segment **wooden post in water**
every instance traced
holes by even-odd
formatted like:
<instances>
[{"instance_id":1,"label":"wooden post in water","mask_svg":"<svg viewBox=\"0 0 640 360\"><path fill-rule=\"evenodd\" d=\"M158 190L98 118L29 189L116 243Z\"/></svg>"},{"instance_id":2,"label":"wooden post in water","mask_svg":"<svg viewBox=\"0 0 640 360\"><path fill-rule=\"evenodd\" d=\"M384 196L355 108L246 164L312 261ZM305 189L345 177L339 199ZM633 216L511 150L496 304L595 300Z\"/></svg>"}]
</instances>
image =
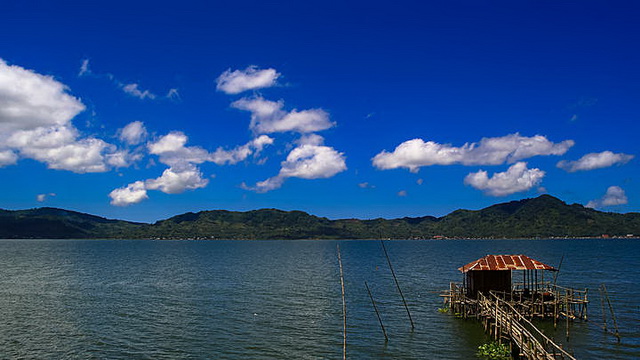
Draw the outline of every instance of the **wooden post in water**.
<instances>
[{"instance_id":1,"label":"wooden post in water","mask_svg":"<svg viewBox=\"0 0 640 360\"><path fill-rule=\"evenodd\" d=\"M616 336L618 340L619 343L620 341L620 336L613 308L611 304L605 284L603 282L602 287L603 291L605 295L611 315L615 330L614 336Z\"/></svg>"},{"instance_id":2,"label":"wooden post in water","mask_svg":"<svg viewBox=\"0 0 640 360\"><path fill-rule=\"evenodd\" d=\"M601 286L600 289L600 296L601 308L603 319L603 328L606 333L607 331L607 327L606 314L604 304L604 294Z\"/></svg>"},{"instance_id":3,"label":"wooden post in water","mask_svg":"<svg viewBox=\"0 0 640 360\"><path fill-rule=\"evenodd\" d=\"M569 314L569 290L566 290L565 299L565 308L566 328L566 335L567 343L569 340L570 329Z\"/></svg>"},{"instance_id":4,"label":"wooden post in water","mask_svg":"<svg viewBox=\"0 0 640 360\"><path fill-rule=\"evenodd\" d=\"M381 240L381 244L385 254L389 266L396 285L401 297L409 318L412 331L414 328L414 324L407 304L403 294L400 287L396 276L394 271L383 240Z\"/></svg>"},{"instance_id":5,"label":"wooden post in water","mask_svg":"<svg viewBox=\"0 0 640 360\"><path fill-rule=\"evenodd\" d=\"M375 302L369 287L368 286L367 282L365 280L365 285L372 303L374 309L380 324L383 333L385 338L385 342L389 341L388 340L388 337L384 326L382 320Z\"/></svg>"},{"instance_id":6,"label":"wooden post in water","mask_svg":"<svg viewBox=\"0 0 640 360\"><path fill-rule=\"evenodd\" d=\"M343 360L346 360L346 308L345 293L344 282L343 269L339 245L337 245L337 254L338 258L340 275L341 285L342 302L343 308Z\"/></svg>"},{"instance_id":7,"label":"wooden post in water","mask_svg":"<svg viewBox=\"0 0 640 360\"><path fill-rule=\"evenodd\" d=\"M564 257L564 254L563 254L560 260L556 273L554 275L554 280L553 284L554 290L556 285L558 274L559 276L560 269L562 265Z\"/></svg>"}]
</instances>

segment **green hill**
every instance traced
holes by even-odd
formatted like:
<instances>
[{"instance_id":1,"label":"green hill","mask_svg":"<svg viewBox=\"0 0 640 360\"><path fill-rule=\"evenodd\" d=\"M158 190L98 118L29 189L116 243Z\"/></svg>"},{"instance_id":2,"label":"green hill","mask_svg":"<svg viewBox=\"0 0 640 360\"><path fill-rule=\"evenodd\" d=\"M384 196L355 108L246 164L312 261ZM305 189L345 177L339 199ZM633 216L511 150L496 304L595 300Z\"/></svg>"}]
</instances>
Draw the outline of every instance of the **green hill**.
<instances>
[{"instance_id":1,"label":"green hill","mask_svg":"<svg viewBox=\"0 0 640 360\"><path fill-rule=\"evenodd\" d=\"M392 238L396 239L446 237L481 238L584 237L591 237L606 234L613 236L624 236L628 234L640 234L640 213L621 214L601 212L577 204L569 205L552 196L543 195L535 198L498 204L479 210L458 210L439 218L430 216L411 218L362 220L358 219L345 219L333 220L308 214L301 211L285 211L274 209L265 209L243 212L237 212L220 210L181 214L152 224L146 224L107 219L100 217L62 209L44 208L14 211L0 210L0 238L116 238L120 239L159 238L183 239L188 238L217 239L363 239Z\"/></svg>"}]
</instances>

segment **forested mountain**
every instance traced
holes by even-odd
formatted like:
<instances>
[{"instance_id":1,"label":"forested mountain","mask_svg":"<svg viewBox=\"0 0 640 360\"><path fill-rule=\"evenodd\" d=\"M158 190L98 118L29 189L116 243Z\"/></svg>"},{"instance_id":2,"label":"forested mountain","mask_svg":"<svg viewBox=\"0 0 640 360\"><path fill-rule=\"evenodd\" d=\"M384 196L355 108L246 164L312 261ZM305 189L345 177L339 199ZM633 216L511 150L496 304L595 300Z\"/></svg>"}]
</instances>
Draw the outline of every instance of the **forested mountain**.
<instances>
[{"instance_id":1,"label":"forested mountain","mask_svg":"<svg viewBox=\"0 0 640 360\"><path fill-rule=\"evenodd\" d=\"M14 211L0 210L0 238L102 238L135 239L155 238L176 239L196 238L207 239L367 239L388 238L397 239L442 237L455 238L522 238L545 237L591 237L606 234L612 236L625 236L629 234L640 234L640 213L619 214L602 212L577 204L569 205L552 196L543 195L535 198L498 204L479 210L458 210L439 218L430 216L411 218L363 220L357 219L346 219L332 220L298 211L285 211L274 209L265 209L243 212L219 210L187 213L149 224L106 219L101 217L61 209L47 208Z\"/></svg>"}]
</instances>

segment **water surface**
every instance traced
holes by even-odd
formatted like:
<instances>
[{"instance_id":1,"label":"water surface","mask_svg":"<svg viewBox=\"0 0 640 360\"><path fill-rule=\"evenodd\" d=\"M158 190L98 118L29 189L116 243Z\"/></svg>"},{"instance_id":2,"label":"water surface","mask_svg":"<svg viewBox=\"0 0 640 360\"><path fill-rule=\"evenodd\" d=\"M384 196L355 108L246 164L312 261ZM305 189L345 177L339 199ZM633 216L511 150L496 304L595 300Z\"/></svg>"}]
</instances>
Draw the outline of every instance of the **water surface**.
<instances>
[{"instance_id":1,"label":"water surface","mask_svg":"<svg viewBox=\"0 0 640 360\"><path fill-rule=\"evenodd\" d=\"M387 241L387 247L416 326L413 332L378 241L140 241L90 240L0 240L0 358L145 359L336 359L342 357L342 307L336 244L340 244L344 268L348 318L348 357L354 359L471 359L478 345L488 340L477 322L457 319L437 311L443 304L439 292L461 278L457 267L488 254L525 254L554 266L565 256L558 284L590 289L589 322L572 324L568 343L562 325L556 330L555 337L574 353L578 359L640 359L640 290L637 283L640 278L640 242L636 240L506 240ZM602 319L598 286L605 282L611 295L622 337L620 344L601 330ZM363 282L368 282L379 308L390 339L386 344ZM554 326L542 324L550 333Z\"/></svg>"}]
</instances>

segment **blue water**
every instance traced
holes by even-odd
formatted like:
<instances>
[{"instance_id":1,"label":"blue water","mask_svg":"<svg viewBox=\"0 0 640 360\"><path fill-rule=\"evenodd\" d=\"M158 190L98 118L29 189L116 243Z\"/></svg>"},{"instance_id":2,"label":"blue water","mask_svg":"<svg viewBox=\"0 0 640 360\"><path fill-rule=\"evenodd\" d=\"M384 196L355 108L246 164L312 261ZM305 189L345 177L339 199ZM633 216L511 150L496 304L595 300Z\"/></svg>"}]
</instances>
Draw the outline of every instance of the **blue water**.
<instances>
[{"instance_id":1,"label":"blue water","mask_svg":"<svg viewBox=\"0 0 640 360\"><path fill-rule=\"evenodd\" d=\"M353 359L472 359L478 345L488 341L479 324L471 320L465 321L437 311L443 304L438 292L462 278L455 268L487 254L523 253L555 266L565 254L558 284L590 289L589 321L572 324L568 343L561 325L554 336L580 359L640 359L640 240L515 240L387 241L386 245L416 326L413 332L378 241L128 241L96 240L0 240L0 358L85 359L336 359L342 357L342 306L336 244L340 245L344 268L347 305L347 357ZM606 282L613 303L622 336L621 344L601 330L602 319L598 286ZM379 307L390 340L385 342L363 282L368 282ZM545 326L551 333L554 326Z\"/></svg>"}]
</instances>

